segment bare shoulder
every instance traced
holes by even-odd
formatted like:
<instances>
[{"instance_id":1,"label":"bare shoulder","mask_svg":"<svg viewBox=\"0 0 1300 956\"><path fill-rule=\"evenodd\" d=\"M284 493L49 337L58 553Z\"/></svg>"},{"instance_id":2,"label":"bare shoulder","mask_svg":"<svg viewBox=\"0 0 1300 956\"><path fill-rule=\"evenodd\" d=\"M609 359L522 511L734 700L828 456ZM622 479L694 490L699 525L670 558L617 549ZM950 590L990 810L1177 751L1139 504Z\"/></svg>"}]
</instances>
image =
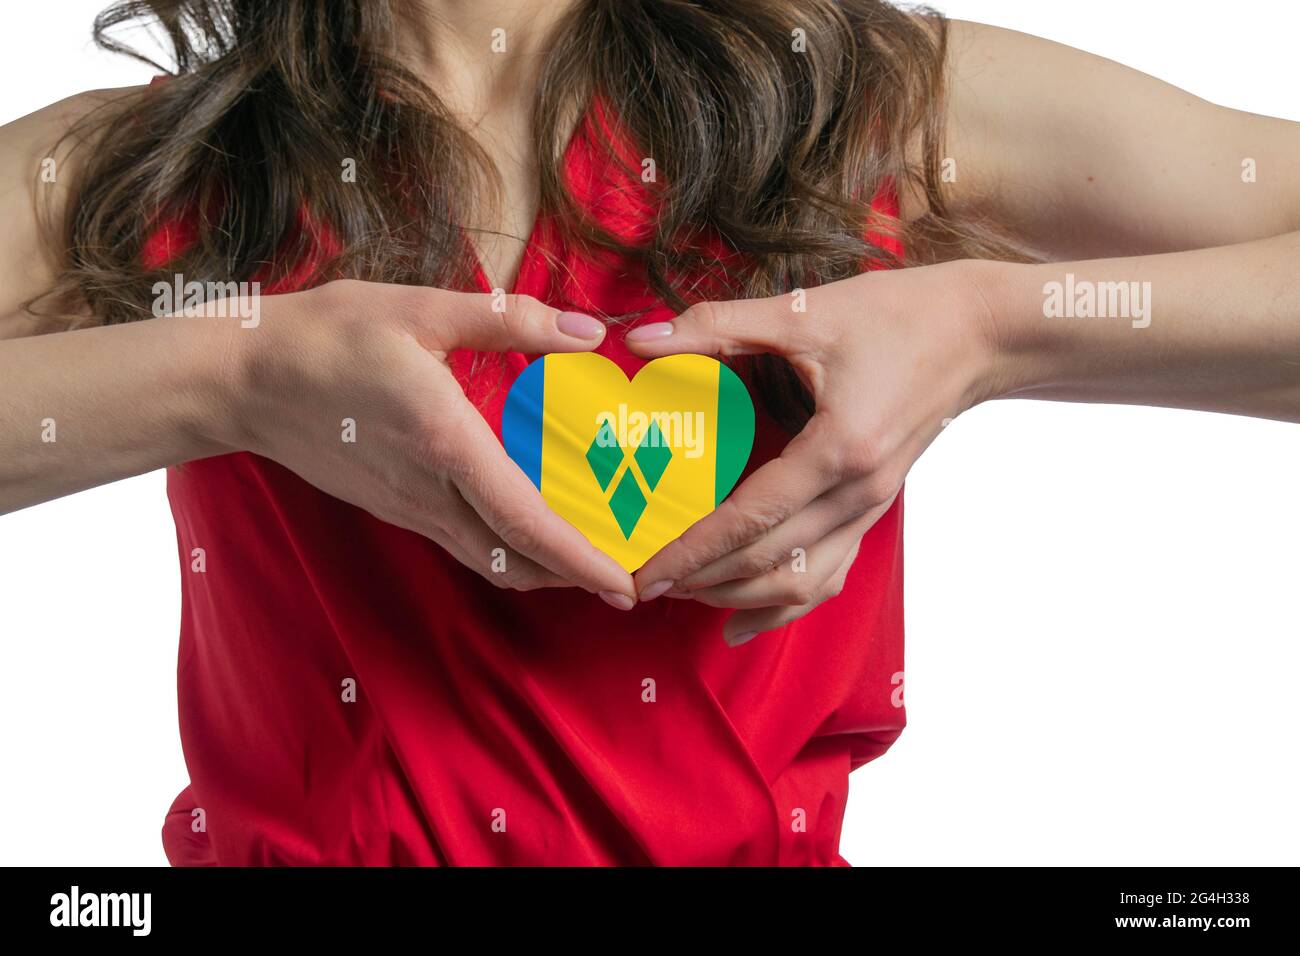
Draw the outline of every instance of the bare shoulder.
<instances>
[{"instance_id":1,"label":"bare shoulder","mask_svg":"<svg viewBox=\"0 0 1300 956\"><path fill-rule=\"evenodd\" d=\"M135 96L148 87L135 86L88 91L68 97L0 127L0 201L5 202L6 213L18 212L11 203L25 195L30 201L43 186L57 186L69 178L61 175L60 161L75 163L81 139L77 134L80 125L100 111L109 110Z\"/></svg>"},{"instance_id":2,"label":"bare shoulder","mask_svg":"<svg viewBox=\"0 0 1300 956\"><path fill-rule=\"evenodd\" d=\"M977 197L969 195L974 185L983 193L989 157L1001 154L1009 138L1008 121L1031 123L1023 111L1053 97L1052 91L1039 86L1044 74L1051 75L1060 57L1087 56L1079 51L1018 31L962 20L944 18L944 86L943 111L945 162L952 164L947 199L952 208L969 208ZM928 210L928 204L917 183L903 195L903 217L913 219ZM920 131L909 145L909 160L916 166L922 162ZM924 13L913 13L916 24L934 33L939 22ZM1034 83L1025 82L1029 74L1038 74Z\"/></svg>"},{"instance_id":3,"label":"bare shoulder","mask_svg":"<svg viewBox=\"0 0 1300 956\"><path fill-rule=\"evenodd\" d=\"M1054 259L1146 254L1243 242L1296 229L1300 219L1300 197L1292 184L1300 180L1300 125L1224 107L1103 56L1016 31L961 21L951 21L946 66L947 94L944 147L951 175L945 187L950 208L1001 224L1026 246ZM1246 165L1269 171L1256 184Z\"/></svg>"},{"instance_id":4,"label":"bare shoulder","mask_svg":"<svg viewBox=\"0 0 1300 956\"><path fill-rule=\"evenodd\" d=\"M78 162L90 144L86 142L96 115L103 110L112 110L147 88L136 86L88 91L68 97L0 127L0 219L6 226L0 233L0 339L30 334L30 319L21 314L21 304L48 290L61 267L59 251L47 239L47 225L61 221L71 184L75 182Z\"/></svg>"}]
</instances>

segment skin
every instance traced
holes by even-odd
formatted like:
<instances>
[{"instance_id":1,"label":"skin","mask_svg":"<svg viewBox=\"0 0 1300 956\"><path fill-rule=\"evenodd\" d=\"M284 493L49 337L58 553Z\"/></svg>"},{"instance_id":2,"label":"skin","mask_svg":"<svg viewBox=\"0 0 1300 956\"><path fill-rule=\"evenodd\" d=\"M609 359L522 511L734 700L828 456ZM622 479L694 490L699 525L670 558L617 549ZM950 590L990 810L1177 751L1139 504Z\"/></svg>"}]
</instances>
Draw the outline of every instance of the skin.
<instances>
[{"instance_id":1,"label":"skin","mask_svg":"<svg viewBox=\"0 0 1300 956\"><path fill-rule=\"evenodd\" d=\"M539 173L533 148L532 99L546 54L545 40L572 4L565 2L534 2L515 0L423 0L423 6L411 5L404 14L410 29L399 38L408 61L437 92L446 106L476 138L490 156L500 179L500 201L472 211L465 225L475 242L484 273L495 288L511 291L524 253L524 242L531 234L539 206ZM483 55L496 29L506 30L506 52Z\"/></svg>"},{"instance_id":2,"label":"skin","mask_svg":"<svg viewBox=\"0 0 1300 956\"><path fill-rule=\"evenodd\" d=\"M354 282L334 282L313 291L265 298L254 329L227 318L167 318L126 326L51 332L23 312L22 303L49 288L59 266L37 229L37 210L47 203L56 217L65 198L60 184L75 180L77 154L60 154L58 183L37 184L41 161L70 122L121 92L99 91L72 98L0 128L0 211L14 226L0 241L0 343L0 380L6 383L0 435L0 513L191 459L241 450L255 451L286 466L314 485L385 520L425 535L500 588L579 586L623 610L636 604L631 576L550 510L514 464L449 372L445 353L456 348L534 352L589 350L600 344L606 329L592 317L561 313L525 296L504 296L504 312L494 312L490 296ZM407 51L489 150L510 139L527 141L519 123L540 62L535 45L557 13L524 5L453 3L425 4L431 17L403 35ZM535 216L536 173L518 153L496 149L505 195L496 218L473 223L485 272L507 288L518 270L524 243L506 238ZM490 35L483 24L497 11L509 31L514 60L471 54L467 37ZM346 445L339 441L339 421L352 416L365 440ZM45 419L58 423L57 443L39 441ZM492 569L493 552L505 548L506 571Z\"/></svg>"},{"instance_id":3,"label":"skin","mask_svg":"<svg viewBox=\"0 0 1300 956\"><path fill-rule=\"evenodd\" d=\"M492 312L488 296L347 282L263 300L257 328L218 318L177 317L118 327L45 332L20 305L50 286L59 263L38 237L34 204L62 201L61 187L35 184L39 163L68 121L114 93L85 93L0 129L0 331L0 373L7 397L0 423L0 512L206 455L248 449L280 462L322 489L434 541L502 587L581 586L623 609L668 593L736 609L723 634L732 645L793 620L839 592L863 534L892 502L913 462L951 419L979 402L1005 396L1168 405L1300 421L1300 283L1291 270L1300 240L1300 129L1294 124L1220 108L1117 64L1014 32L956 22L948 67L951 91L946 153L958 163L949 201L963 211L992 215L1022 241L1057 262L1034 266L963 262L861 276L808 291L806 313L794 313L790 298L710 303L628 335L629 345L646 358L689 350L726 356L767 350L788 357L816 399L817 415L781 456L743 482L722 506L660 552L632 578L547 508L459 389L445 364L445 352L457 347L538 352L592 349L606 332L524 297L508 297L505 313ZM536 208L536 173L527 154L528 107L545 34L562 4L502 1L425 3L436 20L413 20L407 50L503 167L499 212L473 224L485 270L505 289L514 277ZM1124 319L1044 319L1042 286L1069 273L1094 281L1151 281L1157 313L1150 327L1136 330ZM507 28L511 53L483 57L488 24ZM342 446L336 423L354 416L368 440ZM506 575L487 571L497 546L511 553ZM1245 155L1258 163L1259 182L1243 184L1239 171ZM58 421L58 443L36 440L44 418ZM794 547L807 550L807 572L795 573L787 562ZM918 214L917 197L903 196L905 216Z\"/></svg>"},{"instance_id":4,"label":"skin","mask_svg":"<svg viewBox=\"0 0 1300 956\"><path fill-rule=\"evenodd\" d=\"M817 415L780 457L743 482L722 506L652 558L635 576L642 599L666 593L742 609L730 618L723 636L734 646L797 618L839 593L862 535L892 503L911 465L950 420L979 402L1001 397L1160 405L1300 421L1300 285L1293 266L1300 241L1300 125L1222 108L1113 62L1021 33L955 22L948 71L951 90L946 151L958 164L950 195L954 208L1004 222L1013 236L1054 263L1043 265L959 262L911 270L866 274L807 292L807 313L795 315L789 298L699 305L675 320L629 334L633 350L648 358L685 350L728 355L762 351L786 355L816 398ZM1149 328L1136 329L1124 319L1045 319L1044 284L1064 281L1066 273L1095 282L1150 281L1157 315ZM807 573L794 574L789 559L796 546L807 550ZM1267 172L1246 184L1240 173L1246 156ZM916 196L904 196L904 215L918 212Z\"/></svg>"}]
</instances>

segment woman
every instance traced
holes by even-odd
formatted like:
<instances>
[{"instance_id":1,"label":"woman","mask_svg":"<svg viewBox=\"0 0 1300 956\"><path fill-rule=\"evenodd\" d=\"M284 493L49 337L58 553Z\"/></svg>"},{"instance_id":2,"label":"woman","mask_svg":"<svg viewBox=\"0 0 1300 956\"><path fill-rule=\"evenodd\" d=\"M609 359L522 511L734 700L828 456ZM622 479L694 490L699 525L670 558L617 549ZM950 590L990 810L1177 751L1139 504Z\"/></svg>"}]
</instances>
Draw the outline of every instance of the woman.
<instances>
[{"instance_id":1,"label":"woman","mask_svg":"<svg viewBox=\"0 0 1300 956\"><path fill-rule=\"evenodd\" d=\"M118 5L100 18L99 37L136 16L156 15L176 47L176 75L143 89L85 93L4 127L3 324L0 508L13 509L166 465L184 588L179 678L182 741L192 778L163 825L172 863L844 863L836 848L850 771L886 750L902 729L901 485L911 464L950 419L979 402L1008 395L1169 405L1300 421L1300 286L1288 264L1300 247L1296 126L1222 109L1110 62L1015 33L903 13L877 0L366 2L163 0ZM595 349L627 370L670 352L702 352L732 358L761 401L752 469L728 500L630 576L549 509L499 444L503 392L531 355ZM231 316L225 300L187 309L157 288L257 281L251 310Z\"/></svg>"}]
</instances>

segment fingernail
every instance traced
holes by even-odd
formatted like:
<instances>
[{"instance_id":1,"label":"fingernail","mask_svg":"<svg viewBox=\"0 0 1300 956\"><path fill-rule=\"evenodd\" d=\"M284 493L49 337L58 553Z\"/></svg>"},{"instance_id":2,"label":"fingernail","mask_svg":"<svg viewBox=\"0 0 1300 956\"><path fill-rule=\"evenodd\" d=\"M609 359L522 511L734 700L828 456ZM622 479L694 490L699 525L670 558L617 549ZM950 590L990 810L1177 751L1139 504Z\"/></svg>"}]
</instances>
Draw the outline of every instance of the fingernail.
<instances>
[{"instance_id":1,"label":"fingernail","mask_svg":"<svg viewBox=\"0 0 1300 956\"><path fill-rule=\"evenodd\" d=\"M723 636L727 644L731 647L737 647L745 643L755 637L760 632L756 631L748 631L730 636Z\"/></svg>"},{"instance_id":2,"label":"fingernail","mask_svg":"<svg viewBox=\"0 0 1300 956\"><path fill-rule=\"evenodd\" d=\"M600 591L599 596L609 605L619 610L626 611L632 609L636 602L632 597L621 592L605 591Z\"/></svg>"},{"instance_id":3,"label":"fingernail","mask_svg":"<svg viewBox=\"0 0 1300 956\"><path fill-rule=\"evenodd\" d=\"M556 321L556 327L562 334L581 339L593 339L599 337L605 330L605 324L593 317L581 313L566 311L558 315Z\"/></svg>"},{"instance_id":4,"label":"fingernail","mask_svg":"<svg viewBox=\"0 0 1300 956\"><path fill-rule=\"evenodd\" d=\"M647 342L665 338L673 334L674 328L673 324L669 322L655 322L633 328L626 336L626 340L634 342Z\"/></svg>"},{"instance_id":5,"label":"fingernail","mask_svg":"<svg viewBox=\"0 0 1300 956\"><path fill-rule=\"evenodd\" d=\"M673 587L674 582L670 580L662 580L654 583L645 588L640 595L640 601L646 601L652 600L662 595Z\"/></svg>"}]
</instances>

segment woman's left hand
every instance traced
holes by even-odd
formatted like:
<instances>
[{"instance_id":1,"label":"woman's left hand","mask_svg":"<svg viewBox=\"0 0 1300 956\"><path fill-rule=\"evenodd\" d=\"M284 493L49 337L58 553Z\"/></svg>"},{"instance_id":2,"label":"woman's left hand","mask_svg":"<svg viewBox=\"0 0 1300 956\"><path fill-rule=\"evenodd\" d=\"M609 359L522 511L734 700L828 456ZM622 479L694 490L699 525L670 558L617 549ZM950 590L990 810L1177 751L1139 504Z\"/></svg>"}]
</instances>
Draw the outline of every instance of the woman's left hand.
<instances>
[{"instance_id":1,"label":"woman's left hand","mask_svg":"<svg viewBox=\"0 0 1300 956\"><path fill-rule=\"evenodd\" d=\"M990 274L985 263L957 262L934 266L871 272L806 291L803 311L799 296L703 303L689 308L672 322L642 326L627 334L628 347L645 359L686 352L722 357L769 352L786 358L814 399L815 414L779 457L758 468L719 507L653 556L634 576L642 601L666 594L693 598L713 606L739 609L726 624L723 637L733 646L794 620L840 592L863 535L893 503L913 462L953 417L995 393L1001 377L993 318L980 288Z\"/></svg>"}]
</instances>

